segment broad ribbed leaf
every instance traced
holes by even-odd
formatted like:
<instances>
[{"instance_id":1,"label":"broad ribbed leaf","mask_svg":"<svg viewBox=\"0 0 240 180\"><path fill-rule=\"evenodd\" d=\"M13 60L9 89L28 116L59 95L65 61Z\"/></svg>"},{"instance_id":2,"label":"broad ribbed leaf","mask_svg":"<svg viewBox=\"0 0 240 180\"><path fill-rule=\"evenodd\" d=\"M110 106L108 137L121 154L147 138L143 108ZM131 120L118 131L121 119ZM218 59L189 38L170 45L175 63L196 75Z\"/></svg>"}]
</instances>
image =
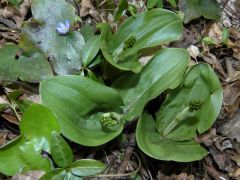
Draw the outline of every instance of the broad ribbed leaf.
<instances>
[{"instance_id":1,"label":"broad ribbed leaf","mask_svg":"<svg viewBox=\"0 0 240 180\"><path fill-rule=\"evenodd\" d=\"M82 55L83 63L84 67L87 67L91 62L97 54L100 48L100 37L98 36L91 36L93 37L89 38L85 45L84 44Z\"/></svg>"},{"instance_id":2,"label":"broad ribbed leaf","mask_svg":"<svg viewBox=\"0 0 240 180\"><path fill-rule=\"evenodd\" d=\"M152 9L154 10L147 11L143 13L137 14L136 17L131 17L126 20L125 21L114 35L111 33L109 25L106 23L99 24L98 26L101 30L100 47L105 57L109 63L118 68L122 70L130 70L134 72L139 72L142 68L138 61L138 58L141 54L138 52L142 49L159 45L173 41L178 40L181 36L183 25L182 27L182 22L179 16L173 12L161 9ZM135 38L136 42L132 44L129 48L125 47L125 41L129 41L129 38Z\"/></svg>"},{"instance_id":3,"label":"broad ribbed leaf","mask_svg":"<svg viewBox=\"0 0 240 180\"><path fill-rule=\"evenodd\" d=\"M73 141L80 144L88 146L95 146L106 143L121 133L123 127L123 123L119 121L119 128L115 131L105 131L100 121L101 119L101 115L106 112L117 111L115 108L119 108L123 103L120 95L114 90L99 83L82 76L60 76L52 78L41 83L41 87L40 91L43 104L52 110L56 115L59 121L61 128L61 132L64 136Z\"/></svg>"},{"instance_id":4,"label":"broad ribbed leaf","mask_svg":"<svg viewBox=\"0 0 240 180\"><path fill-rule=\"evenodd\" d=\"M207 155L207 151L193 140L183 141L173 141L170 139L165 138L160 135L156 130L155 126L155 122L151 115L145 114L139 119L137 126L136 135L137 143L140 149L146 154L156 159L163 160L170 160L184 162L188 162L202 159L203 157Z\"/></svg>"},{"instance_id":5,"label":"broad ribbed leaf","mask_svg":"<svg viewBox=\"0 0 240 180\"><path fill-rule=\"evenodd\" d=\"M176 126L169 134L166 134L166 138L177 140L187 140L195 137L197 132L201 134L211 127L218 115L220 111L223 99L223 93L220 82L217 76L209 65L205 64L198 64L191 68L185 76L183 82L178 88L174 90L169 93L168 97L162 105L159 111L156 119L157 123L156 128L160 134L164 134L165 130L171 126L170 124L174 124L177 120L181 121ZM188 108L190 103L199 99L205 100L202 106L199 110L193 112L187 111L183 115L183 111ZM183 117L177 119L181 113Z\"/></svg>"},{"instance_id":6,"label":"broad ribbed leaf","mask_svg":"<svg viewBox=\"0 0 240 180\"><path fill-rule=\"evenodd\" d=\"M124 103L125 120L131 120L136 117L141 115L144 107L150 100L155 98L167 89L172 89L178 86L182 79L185 70L189 61L189 55L187 51L183 49L174 49L164 49L160 50L144 68L139 74L126 74L121 77L114 83L113 87L117 89L123 97Z\"/></svg>"},{"instance_id":7,"label":"broad ribbed leaf","mask_svg":"<svg viewBox=\"0 0 240 180\"><path fill-rule=\"evenodd\" d=\"M82 58L81 56L82 48L85 42L82 36L79 32L69 32L68 34L64 35L59 34L56 30L57 25L62 22L65 23L67 19L72 26L76 19L75 11L73 6L68 3L64 0L33 0L31 8L34 20L27 23L23 26L21 33L20 45L23 49L28 50L36 49L40 48L40 50L48 56L55 72L58 74L71 74L75 73L79 71L82 65Z\"/></svg>"}]
</instances>

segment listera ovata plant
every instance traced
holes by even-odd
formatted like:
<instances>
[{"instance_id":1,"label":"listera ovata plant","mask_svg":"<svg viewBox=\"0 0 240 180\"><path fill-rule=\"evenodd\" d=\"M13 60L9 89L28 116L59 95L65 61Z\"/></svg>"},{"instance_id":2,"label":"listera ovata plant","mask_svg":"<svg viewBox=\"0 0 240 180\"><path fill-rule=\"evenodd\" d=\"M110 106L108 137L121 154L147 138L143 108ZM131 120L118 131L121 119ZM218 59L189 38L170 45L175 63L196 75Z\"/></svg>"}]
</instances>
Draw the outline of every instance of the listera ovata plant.
<instances>
[{"instance_id":1,"label":"listera ovata plant","mask_svg":"<svg viewBox=\"0 0 240 180\"><path fill-rule=\"evenodd\" d=\"M42 105L32 104L24 114L23 120L20 124L21 136L9 144L0 149L0 171L7 175L13 175L20 171L24 172L29 170L42 169L48 172L43 178L53 177L53 174L68 176L70 171L73 178L86 161L89 168L97 164L99 168L98 173L102 172L105 167L101 162L85 160L72 163L72 152L68 146L61 137L60 133L66 138L76 143L86 146L97 146L107 143L121 134L126 123L137 119L136 135L137 143L141 150L151 157L162 160L187 161L194 161L202 158L207 154L206 150L194 141L197 132L201 134L211 127L219 114L222 102L222 92L221 85L217 76L209 65L201 63L189 67L190 58L187 50L178 48L160 48L146 65L139 64L139 58L144 55L142 50L178 40L181 36L183 27L181 18L176 14L170 11L161 9L155 9L140 13L126 19L116 32L112 33L107 23L101 23L96 27L101 31L100 35L83 36L79 31L71 31L70 27L76 18L71 6L63 0L47 2L47 0L40 1L34 0L32 4L33 18L38 19L37 23L33 21L27 22L22 29L20 45L25 51L32 50L37 48L43 57L50 55L54 58L51 62L52 71L61 76L51 76L40 80L40 92ZM155 114L147 113L149 106L145 106L151 101L163 94L167 94L164 102L158 104L159 111ZM41 156L41 150L56 154L52 155L61 169L52 169L49 160ZM39 132L29 137L28 123L41 120L45 113L45 120L41 126L48 127L44 129L32 125L32 132ZM97 67L108 72L113 71L118 75L100 73L96 75L93 67ZM57 7L50 18L46 12L50 6ZM14 159L12 153L17 153L16 164L8 159ZM30 153L35 161L30 160L26 153ZM91 72L91 77L81 71ZM58 163L62 157L65 163ZM63 152L62 156L58 156L59 151ZM95 175L90 173L79 176ZM36 142L31 141L32 136ZM50 138L58 140L53 142ZM61 145L59 149L54 147ZM67 149L66 154L63 149Z\"/></svg>"}]
</instances>

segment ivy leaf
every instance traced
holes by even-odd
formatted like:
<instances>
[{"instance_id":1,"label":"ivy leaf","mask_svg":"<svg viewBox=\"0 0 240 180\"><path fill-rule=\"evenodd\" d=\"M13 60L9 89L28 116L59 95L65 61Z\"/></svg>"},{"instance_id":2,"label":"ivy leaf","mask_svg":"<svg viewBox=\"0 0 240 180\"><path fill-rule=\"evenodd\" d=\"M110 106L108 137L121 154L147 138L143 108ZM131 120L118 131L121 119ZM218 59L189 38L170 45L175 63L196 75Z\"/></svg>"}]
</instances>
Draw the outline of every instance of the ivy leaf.
<instances>
[{"instance_id":1,"label":"ivy leaf","mask_svg":"<svg viewBox=\"0 0 240 180\"><path fill-rule=\"evenodd\" d=\"M49 171L51 168L51 164L49 160L41 155L42 151L46 151L50 153L50 143L52 130L58 132L60 131L58 123L54 115L45 107L41 105L37 104L32 104L25 113L20 124L20 130L22 135L18 138L6 145L0 148L0 172L6 175L12 176L17 173L24 172L32 170L40 170Z\"/></svg>"},{"instance_id":2,"label":"ivy leaf","mask_svg":"<svg viewBox=\"0 0 240 180\"><path fill-rule=\"evenodd\" d=\"M0 49L0 55L1 53L0 60L0 80L3 81L13 81L17 80L18 76L18 73L16 72L14 67L16 66L17 62L15 58L15 56L17 52L19 49L16 45L10 44L8 44L6 45Z\"/></svg>"},{"instance_id":3,"label":"ivy leaf","mask_svg":"<svg viewBox=\"0 0 240 180\"><path fill-rule=\"evenodd\" d=\"M166 160L170 161L170 160L182 162L188 162L202 159L203 157L207 155L207 151L193 140L183 141L174 141L170 139L162 137L156 130L155 123L155 122L151 115L145 114L140 118L138 122L136 131L136 135L137 143L139 147L143 152L149 156L159 160Z\"/></svg>"},{"instance_id":4,"label":"ivy leaf","mask_svg":"<svg viewBox=\"0 0 240 180\"><path fill-rule=\"evenodd\" d=\"M52 157L55 163L60 167L65 167L69 166L72 162L73 158L73 153L70 147L67 143L61 136L59 133L55 132L52 133L51 145L51 149Z\"/></svg>"},{"instance_id":5,"label":"ivy leaf","mask_svg":"<svg viewBox=\"0 0 240 180\"><path fill-rule=\"evenodd\" d=\"M115 137L120 134L123 128L123 122L120 120L118 128L114 131L106 131L103 127L101 120L102 115L107 112L111 112L122 113L118 111L123 103L120 95L116 91L111 88L105 86L95 81L82 76L59 76L47 80L41 83L40 90L41 98L44 105L45 105L55 113L59 121L61 128L61 132L64 136L73 141L82 145L91 146L95 146L103 144L109 141Z\"/></svg>"},{"instance_id":6,"label":"ivy leaf","mask_svg":"<svg viewBox=\"0 0 240 180\"><path fill-rule=\"evenodd\" d=\"M79 32L70 32L65 35L60 35L56 30L57 25L62 22L63 24L67 19L72 26L76 18L74 7L68 3L64 0L50 0L52 1L44 0L33 0L31 8L34 20L24 25L21 32L20 46L25 50L40 49L46 56L50 57L51 63L55 72L58 74L71 74L75 73L79 71L82 65L82 58L81 56L82 48L85 42L82 36Z\"/></svg>"},{"instance_id":7,"label":"ivy leaf","mask_svg":"<svg viewBox=\"0 0 240 180\"><path fill-rule=\"evenodd\" d=\"M122 95L124 102L124 110L125 114L124 119L129 121L141 115L143 111L144 106L151 100L155 98L167 89L172 89L177 87L181 81L186 68L188 64L190 58L188 52L183 49L163 49L158 52L143 69L140 73L136 74L131 73L124 75L117 80L112 86Z\"/></svg>"},{"instance_id":8,"label":"ivy leaf","mask_svg":"<svg viewBox=\"0 0 240 180\"><path fill-rule=\"evenodd\" d=\"M166 128L170 128L171 124L175 124L175 127L164 137L174 140L188 140L195 137L197 132L200 134L204 132L212 126L216 119L220 111L223 99L223 93L222 89L221 84L217 76L209 65L205 64L198 64L193 67L189 70L185 76L183 81L180 86L169 93L167 97L168 97L162 105L157 115L156 122L156 128L160 134L164 134L166 132ZM183 114L184 110L188 108L190 103L202 98L203 102L202 107L198 110L193 112L187 111ZM183 117L177 119L181 113ZM175 121L179 121L178 123L174 123Z\"/></svg>"},{"instance_id":9,"label":"ivy leaf","mask_svg":"<svg viewBox=\"0 0 240 180\"><path fill-rule=\"evenodd\" d=\"M124 22L116 33L114 34L111 33L109 25L106 23L102 23L98 25L99 30L101 28L100 47L104 56L109 63L118 68L122 70L128 70L132 71L136 73L140 71L142 67L138 61L138 57L141 55L140 50L145 48L152 47L173 41L178 40L181 36L183 26L180 17L176 14L172 12L166 10L160 9L153 9L136 15L135 17L131 17L124 21Z\"/></svg>"},{"instance_id":10,"label":"ivy leaf","mask_svg":"<svg viewBox=\"0 0 240 180\"><path fill-rule=\"evenodd\" d=\"M219 19L221 15L221 11L219 6L216 0L180 0L180 5L181 3L180 10L182 10L184 13L184 23L188 23L192 20L198 18L202 16L208 19L218 20Z\"/></svg>"},{"instance_id":11,"label":"ivy leaf","mask_svg":"<svg viewBox=\"0 0 240 180\"><path fill-rule=\"evenodd\" d=\"M1 53L0 62L0 80L5 81L15 81L19 78L23 81L34 82L38 82L50 77L51 76L53 76L52 70L50 65L47 61L43 55L36 52L29 56L20 56L18 60L15 58L16 54L19 50L18 46L17 46L13 44L6 44L5 46L0 49L0 55Z\"/></svg>"}]
</instances>

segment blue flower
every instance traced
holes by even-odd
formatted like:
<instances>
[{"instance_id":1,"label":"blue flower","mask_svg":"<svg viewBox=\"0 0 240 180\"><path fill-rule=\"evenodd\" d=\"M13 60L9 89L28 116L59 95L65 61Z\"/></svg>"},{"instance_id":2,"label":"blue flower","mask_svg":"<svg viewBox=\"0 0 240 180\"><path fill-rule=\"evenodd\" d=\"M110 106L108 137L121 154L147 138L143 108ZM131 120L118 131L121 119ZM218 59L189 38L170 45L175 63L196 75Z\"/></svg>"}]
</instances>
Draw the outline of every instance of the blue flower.
<instances>
[{"instance_id":1,"label":"blue flower","mask_svg":"<svg viewBox=\"0 0 240 180\"><path fill-rule=\"evenodd\" d=\"M69 20L66 20L65 23L61 22L57 24L56 29L56 31L60 34L65 35L69 32L70 28L70 25Z\"/></svg>"}]
</instances>

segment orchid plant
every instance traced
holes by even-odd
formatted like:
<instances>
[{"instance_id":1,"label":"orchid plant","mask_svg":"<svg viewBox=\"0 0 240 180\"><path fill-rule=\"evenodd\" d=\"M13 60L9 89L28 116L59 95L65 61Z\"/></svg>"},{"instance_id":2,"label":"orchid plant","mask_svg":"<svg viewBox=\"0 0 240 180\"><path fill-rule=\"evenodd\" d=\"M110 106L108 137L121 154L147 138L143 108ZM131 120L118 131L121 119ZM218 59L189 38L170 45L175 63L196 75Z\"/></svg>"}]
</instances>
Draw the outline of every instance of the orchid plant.
<instances>
[{"instance_id":1,"label":"orchid plant","mask_svg":"<svg viewBox=\"0 0 240 180\"><path fill-rule=\"evenodd\" d=\"M105 144L120 135L128 123L137 120L136 129L136 138L139 148L149 156L161 160L171 160L185 162L198 160L207 155L207 150L198 144L194 139L197 135L203 133L211 127L218 116L221 107L223 96L221 85L217 76L209 65L202 63L190 65L190 57L187 50L179 48L167 48L163 45L180 39L183 28L182 18L173 12L158 8L147 11L128 18L121 24L117 31L113 33L109 24L101 23L97 25L98 34L85 27L74 31L69 29L77 18L73 6L64 0L33 0L31 9L33 17L31 21L25 23L22 29L19 47L15 45L7 45L0 49L8 61L0 61L0 81L15 80L26 80L22 72L14 71L14 77L11 73L9 62L18 68L20 64L14 64L14 56L7 53L16 54L20 46L26 54L30 54L29 58L38 59L41 55L41 62L38 66L41 70L36 78L30 81L40 82L39 90L42 104L27 104L28 108L22 112L23 117L20 123L21 135L15 140L0 148L0 172L7 175L39 169L48 172L41 179L70 178L92 176L102 172L105 168L104 163L94 160L80 160L73 162L73 153L67 142L62 137L84 146L97 146ZM166 99L153 107L151 101L160 97ZM151 59L146 63L141 63L140 58L147 56L151 52ZM51 154L53 159L42 157L42 151ZM154 113L150 113L149 107L157 109ZM28 68L27 72L31 74L34 70ZM15 104L20 107L16 96ZM53 160L56 167L51 166Z\"/></svg>"}]
</instances>

